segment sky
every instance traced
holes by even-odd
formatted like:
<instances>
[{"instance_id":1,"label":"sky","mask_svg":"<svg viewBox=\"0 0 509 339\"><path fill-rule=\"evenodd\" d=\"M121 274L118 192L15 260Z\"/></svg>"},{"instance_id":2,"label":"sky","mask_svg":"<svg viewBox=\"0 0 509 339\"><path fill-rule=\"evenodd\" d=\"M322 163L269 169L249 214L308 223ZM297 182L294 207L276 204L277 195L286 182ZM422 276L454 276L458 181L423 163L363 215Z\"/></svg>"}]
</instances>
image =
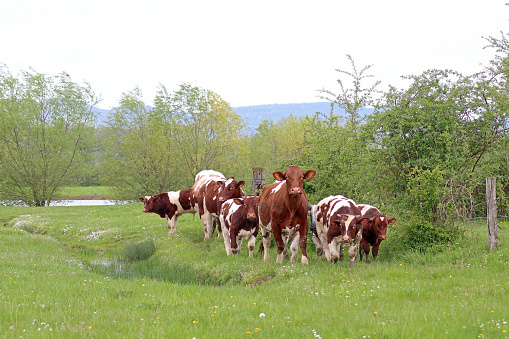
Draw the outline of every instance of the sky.
<instances>
[{"instance_id":1,"label":"sky","mask_svg":"<svg viewBox=\"0 0 509 339\"><path fill-rule=\"evenodd\" d=\"M403 89L410 83L400 77L406 75L418 75L429 69L451 69L467 75L480 71L496 55L493 49L485 49L487 36L500 37L509 31L509 6L505 5L506 0L435 0L419 1L397 0L317 0L313 1L261 0L256 1L222 0L145 0L141 1L123 0L5 0L0 9L0 63L5 64L13 76L31 68L38 72L53 75L65 72L77 83L88 82L102 100L98 107L108 109L117 106L122 94L140 87L145 103L151 105L160 84L172 93L184 82L213 91L233 107L270 104L300 103L321 101L318 90L324 89L339 93L338 78L348 86L352 80L336 70L352 70L347 54L351 55L358 70L371 64L369 71L374 77L366 80L366 86L374 80L382 81L378 89L385 90L389 84Z\"/></svg>"}]
</instances>

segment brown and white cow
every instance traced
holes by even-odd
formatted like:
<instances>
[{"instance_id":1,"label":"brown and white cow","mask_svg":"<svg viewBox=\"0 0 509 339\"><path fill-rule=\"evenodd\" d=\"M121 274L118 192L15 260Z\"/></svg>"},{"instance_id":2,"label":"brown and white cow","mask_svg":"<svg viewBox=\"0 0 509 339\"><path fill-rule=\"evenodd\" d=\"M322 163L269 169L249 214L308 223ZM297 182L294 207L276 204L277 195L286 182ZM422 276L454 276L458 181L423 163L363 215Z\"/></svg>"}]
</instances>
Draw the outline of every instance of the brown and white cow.
<instances>
[{"instance_id":1,"label":"brown and white cow","mask_svg":"<svg viewBox=\"0 0 509 339\"><path fill-rule=\"evenodd\" d=\"M229 199L222 204L219 217L220 222L225 245L225 249L228 256L232 253L236 254L240 251L242 242L244 239L248 240L249 257L253 257L256 238L259 229L258 210L258 197L255 195L248 195L240 198Z\"/></svg>"},{"instance_id":2,"label":"brown and white cow","mask_svg":"<svg viewBox=\"0 0 509 339\"><path fill-rule=\"evenodd\" d=\"M357 254L357 250L362 237L362 229L368 223L368 218L363 218L360 210L357 206L354 201L343 196L338 195L324 198L316 205L312 205L311 210L311 219L316 221L316 233L313 234L313 240L317 249L317 255L322 249L328 262L336 262L343 259L343 247L350 243L350 247L348 252L350 260L350 267L354 267Z\"/></svg>"},{"instance_id":3,"label":"brown and white cow","mask_svg":"<svg viewBox=\"0 0 509 339\"><path fill-rule=\"evenodd\" d=\"M378 208L369 205L359 204L358 206L361 210L362 216L369 218L368 224L363 227L363 233L361 242L360 259L362 261L364 253L366 254L366 262L370 263L369 255L371 245L372 247L373 262L376 262L378 254L380 243L386 239L386 234L388 225L392 225L396 222L396 218L388 218L380 212Z\"/></svg>"},{"instance_id":4,"label":"brown and white cow","mask_svg":"<svg viewBox=\"0 0 509 339\"><path fill-rule=\"evenodd\" d=\"M178 221L178 217L186 213L196 213L192 200L191 188L179 191L172 191L155 195L148 195L144 197L140 197L139 200L144 203L143 212L150 213L156 213L162 218L166 218L168 222L168 235L175 234Z\"/></svg>"},{"instance_id":5,"label":"brown and white cow","mask_svg":"<svg viewBox=\"0 0 509 339\"><path fill-rule=\"evenodd\" d=\"M241 188L245 183L244 181L237 181L232 177L226 179L222 173L211 170L206 170L199 172L196 176L196 181L192 188L194 209L199 213L204 229L205 239L212 238L214 230L214 223L218 223L219 212L221 204L225 201L232 198L237 198L245 196ZM222 235L220 229L218 236Z\"/></svg>"},{"instance_id":6,"label":"brown and white cow","mask_svg":"<svg viewBox=\"0 0 509 339\"><path fill-rule=\"evenodd\" d=\"M274 234L277 250L277 255L276 262L280 264L283 262L284 254L287 244L291 239L292 262L296 262L298 244L301 250L302 256L301 263L308 264L307 252L306 251L308 227L307 212L308 214L308 200L305 192L303 189L303 181L312 179L317 174L315 170L302 171L298 166L292 165L284 173L277 171L272 173L277 182L264 186L259 197L259 214L260 226L262 233L262 239L264 247L264 261L269 261L269 248L271 240L270 236L271 232Z\"/></svg>"}]
</instances>

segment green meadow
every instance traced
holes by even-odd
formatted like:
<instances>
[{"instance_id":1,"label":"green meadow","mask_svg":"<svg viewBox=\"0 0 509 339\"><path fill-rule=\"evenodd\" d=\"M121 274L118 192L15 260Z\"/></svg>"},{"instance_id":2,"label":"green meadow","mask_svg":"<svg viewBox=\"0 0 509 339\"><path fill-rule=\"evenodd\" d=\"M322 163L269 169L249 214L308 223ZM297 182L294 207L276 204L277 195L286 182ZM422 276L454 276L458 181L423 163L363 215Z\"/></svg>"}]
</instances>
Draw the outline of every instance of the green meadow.
<instances>
[{"instance_id":1,"label":"green meadow","mask_svg":"<svg viewBox=\"0 0 509 339\"><path fill-rule=\"evenodd\" d=\"M507 222L500 222L500 248L494 251L488 251L486 222L463 224L463 235L443 248L423 254L415 252L388 254L386 243L398 240L390 237L381 245L379 263L358 263L350 270L346 261L333 265L317 258L312 243L308 245L309 266L287 261L282 265L276 265L275 247L271 248L271 260L265 264L260 253L249 259L246 242L239 255L227 257L222 239L205 239L198 216L186 215L180 217L176 235L168 238L166 221L155 214L143 214L141 202L125 205L81 207L0 207L0 337L5 338L133 338L418 338L509 338L509 259ZM125 249L146 243L154 246L147 258L132 260Z\"/></svg>"}]
</instances>

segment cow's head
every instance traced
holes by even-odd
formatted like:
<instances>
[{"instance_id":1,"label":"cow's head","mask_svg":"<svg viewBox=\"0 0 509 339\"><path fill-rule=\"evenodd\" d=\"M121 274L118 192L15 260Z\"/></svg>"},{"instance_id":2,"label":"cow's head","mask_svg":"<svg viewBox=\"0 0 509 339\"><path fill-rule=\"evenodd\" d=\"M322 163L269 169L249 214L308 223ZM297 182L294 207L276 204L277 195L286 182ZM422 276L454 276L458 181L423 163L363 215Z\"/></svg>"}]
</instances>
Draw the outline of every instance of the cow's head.
<instances>
[{"instance_id":1,"label":"cow's head","mask_svg":"<svg viewBox=\"0 0 509 339\"><path fill-rule=\"evenodd\" d=\"M229 199L242 197L244 194L241 188L245 183L245 181L235 181L234 177L230 177L224 181L218 181L219 188L218 199L218 203L221 204Z\"/></svg>"},{"instance_id":2,"label":"cow's head","mask_svg":"<svg viewBox=\"0 0 509 339\"><path fill-rule=\"evenodd\" d=\"M350 215L346 214L344 215L340 215L338 220L334 221L334 227L339 227L341 235L341 242L346 243L350 243L358 236L362 233L362 228L367 225L369 219L358 216Z\"/></svg>"},{"instance_id":3,"label":"cow's head","mask_svg":"<svg viewBox=\"0 0 509 339\"><path fill-rule=\"evenodd\" d=\"M276 180L281 181L286 180L286 185L289 196L294 199L298 198L302 195L303 191L303 183L304 179L311 180L315 176L316 172L315 170L310 170L303 172L298 166L292 165L283 173L279 171L273 172L273 175Z\"/></svg>"},{"instance_id":4,"label":"cow's head","mask_svg":"<svg viewBox=\"0 0 509 339\"><path fill-rule=\"evenodd\" d=\"M246 214L246 221L251 225L256 225L258 222L258 197L254 195L249 195L243 198Z\"/></svg>"},{"instance_id":5,"label":"cow's head","mask_svg":"<svg viewBox=\"0 0 509 339\"><path fill-rule=\"evenodd\" d=\"M144 205L143 212L147 213L152 212L154 212L155 208L154 207L156 201L158 197L158 196L147 195L147 196L139 198L139 201L144 203Z\"/></svg>"},{"instance_id":6,"label":"cow's head","mask_svg":"<svg viewBox=\"0 0 509 339\"><path fill-rule=\"evenodd\" d=\"M143 212L148 213L154 213L158 214L161 218L165 218L167 214L174 214L176 210L176 205L170 204L169 208L165 204L161 195L148 195L144 197L139 197L139 201L143 202L144 204ZM168 210L165 209L168 208Z\"/></svg>"},{"instance_id":7,"label":"cow's head","mask_svg":"<svg viewBox=\"0 0 509 339\"><path fill-rule=\"evenodd\" d=\"M385 240L386 238L386 234L388 226L389 225L393 225L397 219L393 218L388 218L384 215L379 215L374 218L373 223L373 229L375 232L379 241ZM371 220L373 218L370 218L370 222Z\"/></svg>"}]
</instances>

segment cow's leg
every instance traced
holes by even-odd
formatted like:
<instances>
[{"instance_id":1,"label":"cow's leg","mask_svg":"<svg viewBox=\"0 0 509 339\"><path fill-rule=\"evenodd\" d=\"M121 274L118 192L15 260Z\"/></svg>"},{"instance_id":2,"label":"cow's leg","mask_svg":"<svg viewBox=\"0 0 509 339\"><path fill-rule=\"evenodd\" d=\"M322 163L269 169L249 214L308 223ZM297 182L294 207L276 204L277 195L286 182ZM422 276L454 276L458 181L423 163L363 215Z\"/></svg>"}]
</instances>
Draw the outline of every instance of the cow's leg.
<instances>
[{"instance_id":1,"label":"cow's leg","mask_svg":"<svg viewBox=\"0 0 509 339\"><path fill-rule=\"evenodd\" d=\"M312 240L315 246L317 255L318 258L321 259L323 254L323 248L319 239L315 233L313 233L312 236Z\"/></svg>"},{"instance_id":2,"label":"cow's leg","mask_svg":"<svg viewBox=\"0 0 509 339\"><path fill-rule=\"evenodd\" d=\"M297 257L297 253L299 241L300 238L298 233L296 233L293 237L293 239L290 246L291 254L292 252L291 258L291 262L294 263L296 262Z\"/></svg>"},{"instance_id":3,"label":"cow's leg","mask_svg":"<svg viewBox=\"0 0 509 339\"><path fill-rule=\"evenodd\" d=\"M340 243L337 247L338 249L339 257L339 261L343 261L344 259L344 254L343 250L346 245L344 243Z\"/></svg>"},{"instance_id":4,"label":"cow's leg","mask_svg":"<svg viewBox=\"0 0 509 339\"><path fill-rule=\"evenodd\" d=\"M370 263L369 255L370 249L370 244L364 239L362 239L360 244L361 248L359 251L360 253L360 260L362 263L363 257L363 255L366 254L366 263Z\"/></svg>"},{"instance_id":5,"label":"cow's leg","mask_svg":"<svg viewBox=\"0 0 509 339\"><path fill-rule=\"evenodd\" d=\"M213 237L214 227L214 219L211 213L206 213L206 233L205 238L211 238Z\"/></svg>"},{"instance_id":6,"label":"cow's leg","mask_svg":"<svg viewBox=\"0 0 509 339\"><path fill-rule=\"evenodd\" d=\"M276 244L277 254L276 263L281 264L283 263L284 257L284 252L285 244L282 237L280 233L276 232L274 232L274 239Z\"/></svg>"},{"instance_id":7,"label":"cow's leg","mask_svg":"<svg viewBox=\"0 0 509 339\"><path fill-rule=\"evenodd\" d=\"M214 218L214 223L217 224L218 236L219 239L222 235L222 226L217 217Z\"/></svg>"},{"instance_id":8,"label":"cow's leg","mask_svg":"<svg viewBox=\"0 0 509 339\"><path fill-rule=\"evenodd\" d=\"M323 233L319 233L318 237L325 256L327 261L330 262L331 262L331 253L325 236L323 231Z\"/></svg>"},{"instance_id":9,"label":"cow's leg","mask_svg":"<svg viewBox=\"0 0 509 339\"><path fill-rule=\"evenodd\" d=\"M200 214L200 219L203 225L204 229L204 235L205 239L209 238L209 234L208 229L209 225L208 224L208 213L203 213L205 214Z\"/></svg>"},{"instance_id":10,"label":"cow's leg","mask_svg":"<svg viewBox=\"0 0 509 339\"><path fill-rule=\"evenodd\" d=\"M237 247L235 253L236 254L238 254L240 252L242 243L243 241L242 237L237 237Z\"/></svg>"},{"instance_id":11,"label":"cow's leg","mask_svg":"<svg viewBox=\"0 0 509 339\"><path fill-rule=\"evenodd\" d=\"M269 249L271 241L271 231L268 230L262 227L261 229L262 233L262 241L264 249L264 261L267 262L270 258L269 253Z\"/></svg>"},{"instance_id":12,"label":"cow's leg","mask_svg":"<svg viewBox=\"0 0 509 339\"><path fill-rule=\"evenodd\" d=\"M350 247L348 252L350 260L350 268L353 268L355 265L355 260L358 253L358 248L362 238L362 228L357 234L355 238Z\"/></svg>"},{"instance_id":13,"label":"cow's leg","mask_svg":"<svg viewBox=\"0 0 509 339\"><path fill-rule=\"evenodd\" d=\"M249 257L253 257L255 245L256 237L253 235L252 234L249 238L248 245L249 253Z\"/></svg>"},{"instance_id":14,"label":"cow's leg","mask_svg":"<svg viewBox=\"0 0 509 339\"><path fill-rule=\"evenodd\" d=\"M379 240L378 239L376 243L372 248L373 262L376 262L378 254L379 248L381 241Z\"/></svg>"},{"instance_id":15,"label":"cow's leg","mask_svg":"<svg viewBox=\"0 0 509 339\"><path fill-rule=\"evenodd\" d=\"M178 220L178 218L175 214L172 218L168 218L168 216L166 217L168 222L168 235L170 236L176 233L176 231Z\"/></svg>"},{"instance_id":16,"label":"cow's leg","mask_svg":"<svg viewBox=\"0 0 509 339\"><path fill-rule=\"evenodd\" d=\"M225 247L226 252L227 256L231 255L232 253L231 243L229 231L225 226L223 229L223 236Z\"/></svg>"},{"instance_id":17,"label":"cow's leg","mask_svg":"<svg viewBox=\"0 0 509 339\"><path fill-rule=\"evenodd\" d=\"M299 248L300 246L302 256L301 261L302 264L309 264L308 258L307 255L307 236L308 226L309 225L305 224L304 225L300 227L299 232L297 236L299 240Z\"/></svg>"},{"instance_id":18,"label":"cow's leg","mask_svg":"<svg viewBox=\"0 0 509 339\"><path fill-rule=\"evenodd\" d=\"M338 246L336 239L332 239L332 241L328 244L328 248L330 253L330 258L329 262L333 262L336 263L340 258L340 253L337 248ZM342 255L342 251L340 249L341 253Z\"/></svg>"}]
</instances>

